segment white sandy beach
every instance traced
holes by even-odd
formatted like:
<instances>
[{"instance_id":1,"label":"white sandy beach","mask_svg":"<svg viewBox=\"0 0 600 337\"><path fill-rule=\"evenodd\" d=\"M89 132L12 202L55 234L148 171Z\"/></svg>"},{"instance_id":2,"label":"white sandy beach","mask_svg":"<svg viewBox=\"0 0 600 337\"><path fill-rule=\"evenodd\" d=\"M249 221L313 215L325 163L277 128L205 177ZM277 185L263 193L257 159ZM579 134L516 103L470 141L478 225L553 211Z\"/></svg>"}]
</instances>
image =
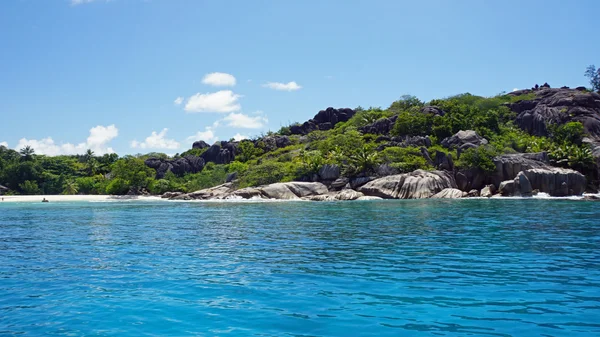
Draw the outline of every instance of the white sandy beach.
<instances>
[{"instance_id":1,"label":"white sandy beach","mask_svg":"<svg viewBox=\"0 0 600 337\"><path fill-rule=\"evenodd\" d=\"M132 200L145 201L150 201L165 200L155 196L123 196L101 195L27 195L25 196L0 196L0 202L41 202L44 198L50 202L71 202L86 201L90 202L107 201Z\"/></svg>"}]
</instances>

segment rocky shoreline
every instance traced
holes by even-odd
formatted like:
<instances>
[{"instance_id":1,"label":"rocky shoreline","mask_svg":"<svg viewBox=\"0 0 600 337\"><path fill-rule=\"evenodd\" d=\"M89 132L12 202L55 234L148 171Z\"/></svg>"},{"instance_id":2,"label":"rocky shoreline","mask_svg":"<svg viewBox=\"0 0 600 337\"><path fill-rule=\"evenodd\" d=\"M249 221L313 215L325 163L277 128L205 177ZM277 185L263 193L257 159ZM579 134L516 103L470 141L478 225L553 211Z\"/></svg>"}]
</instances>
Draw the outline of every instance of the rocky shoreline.
<instances>
[{"instance_id":1,"label":"rocky shoreline","mask_svg":"<svg viewBox=\"0 0 600 337\"><path fill-rule=\"evenodd\" d=\"M265 199L325 201L391 199L453 199L471 197L530 197L538 193L544 193L554 197L582 196L587 186L586 176L571 169L552 167L537 159L544 159L545 153L532 154L508 155L495 158L497 169L494 174L478 178L476 174L469 179L463 173L446 170L427 171L417 170L410 173L376 177L337 178L329 182L304 182L298 181L277 183L255 187L239 188L236 180L217 186L190 193L168 192L162 195L163 199L179 200ZM491 181L480 189L467 189L475 185L472 180Z\"/></svg>"}]
</instances>

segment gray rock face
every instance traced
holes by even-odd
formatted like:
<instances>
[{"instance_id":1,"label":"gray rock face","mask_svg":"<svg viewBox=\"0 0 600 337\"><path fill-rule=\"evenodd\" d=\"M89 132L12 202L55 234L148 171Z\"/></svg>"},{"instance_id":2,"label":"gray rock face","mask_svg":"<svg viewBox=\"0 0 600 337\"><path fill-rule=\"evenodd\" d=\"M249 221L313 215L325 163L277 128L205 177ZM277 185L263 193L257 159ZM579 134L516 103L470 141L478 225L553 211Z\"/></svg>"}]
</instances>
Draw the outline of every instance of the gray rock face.
<instances>
[{"instance_id":1,"label":"gray rock face","mask_svg":"<svg viewBox=\"0 0 600 337\"><path fill-rule=\"evenodd\" d=\"M474 168L472 169L468 169L462 170L456 173L455 177L458 188L463 191L469 191L473 189L479 190L483 188L486 182L487 176L483 171L479 169Z\"/></svg>"},{"instance_id":2,"label":"gray rock face","mask_svg":"<svg viewBox=\"0 0 600 337\"><path fill-rule=\"evenodd\" d=\"M358 177L350 179L349 184L349 188L352 189L356 190L361 186L375 179L374 177Z\"/></svg>"},{"instance_id":3,"label":"gray rock face","mask_svg":"<svg viewBox=\"0 0 600 337\"><path fill-rule=\"evenodd\" d=\"M532 188L547 193L552 196L560 196L581 195L585 192L587 181L584 175L576 171L570 169L558 168L553 167L551 168L535 168L524 171L524 173L530 182Z\"/></svg>"},{"instance_id":4,"label":"gray rock face","mask_svg":"<svg viewBox=\"0 0 600 337\"><path fill-rule=\"evenodd\" d=\"M479 197L480 195L480 191L479 191L475 189L472 189L474 190L470 190L467 194L467 197Z\"/></svg>"},{"instance_id":5,"label":"gray rock face","mask_svg":"<svg viewBox=\"0 0 600 337\"><path fill-rule=\"evenodd\" d=\"M445 112L438 107L436 106L426 106L421 109L421 111L422 113L431 114L438 116L444 116L445 114Z\"/></svg>"},{"instance_id":6,"label":"gray rock face","mask_svg":"<svg viewBox=\"0 0 600 337\"><path fill-rule=\"evenodd\" d=\"M236 196L248 199L251 198L264 198L271 199L292 200L319 195L323 195L328 193L327 187L324 184L316 182L288 182L286 183L278 183L257 187L252 187L241 189L231 193L232 196Z\"/></svg>"},{"instance_id":7,"label":"gray rock face","mask_svg":"<svg viewBox=\"0 0 600 337\"><path fill-rule=\"evenodd\" d=\"M230 183L226 183L224 184L209 188L190 193L186 195L192 199L199 199L203 200L210 199L224 199L230 195L235 189L234 184Z\"/></svg>"},{"instance_id":8,"label":"gray rock face","mask_svg":"<svg viewBox=\"0 0 600 337\"><path fill-rule=\"evenodd\" d=\"M389 118L383 118L378 120L359 129L363 134L378 134L389 135L392 130L397 119L397 116L393 116Z\"/></svg>"},{"instance_id":9,"label":"gray rock face","mask_svg":"<svg viewBox=\"0 0 600 337\"><path fill-rule=\"evenodd\" d=\"M547 168L549 160L546 152L540 153L511 154L494 157L493 161L496 166L496 172L490 176L491 182L498 187L502 181L514 179L518 174L519 172L536 168Z\"/></svg>"},{"instance_id":10,"label":"gray rock face","mask_svg":"<svg viewBox=\"0 0 600 337\"><path fill-rule=\"evenodd\" d=\"M493 196L496 191L495 185L486 185L481 191L480 196L483 197L489 198Z\"/></svg>"},{"instance_id":11,"label":"gray rock face","mask_svg":"<svg viewBox=\"0 0 600 337\"><path fill-rule=\"evenodd\" d=\"M434 167L438 169L438 170L442 170L453 171L454 169L454 163L451 155L445 153L440 151L436 151L434 162Z\"/></svg>"},{"instance_id":12,"label":"gray rock face","mask_svg":"<svg viewBox=\"0 0 600 337\"><path fill-rule=\"evenodd\" d=\"M186 194L182 192L166 192L160 197L164 199L169 199L174 198L181 195Z\"/></svg>"},{"instance_id":13,"label":"gray rock face","mask_svg":"<svg viewBox=\"0 0 600 337\"><path fill-rule=\"evenodd\" d=\"M526 176L524 172L519 172L515 179L515 192L520 195L526 197L532 196L532 192L533 192L532 186L527 176Z\"/></svg>"},{"instance_id":14,"label":"gray rock face","mask_svg":"<svg viewBox=\"0 0 600 337\"><path fill-rule=\"evenodd\" d=\"M515 181L513 180L507 180L509 181L504 181L500 183L499 192L500 195L505 196L513 196L515 192L516 187L515 186Z\"/></svg>"},{"instance_id":15,"label":"gray rock face","mask_svg":"<svg viewBox=\"0 0 600 337\"><path fill-rule=\"evenodd\" d=\"M454 188L447 188L430 197L433 199L455 199L462 198L466 196L466 193L458 189Z\"/></svg>"},{"instance_id":16,"label":"gray rock face","mask_svg":"<svg viewBox=\"0 0 600 337\"><path fill-rule=\"evenodd\" d=\"M341 189L349 183L349 179L344 177L337 179L330 184L331 189L334 190L339 190Z\"/></svg>"},{"instance_id":17,"label":"gray rock face","mask_svg":"<svg viewBox=\"0 0 600 337\"><path fill-rule=\"evenodd\" d=\"M266 152L273 151L279 148L288 147L286 146L292 145L292 142L288 136L282 136L277 135L271 136L264 137L255 141L254 144L256 147L260 141L263 145Z\"/></svg>"},{"instance_id":18,"label":"gray rock face","mask_svg":"<svg viewBox=\"0 0 600 337\"><path fill-rule=\"evenodd\" d=\"M478 135L475 131L471 130L462 130L450 137L444 139L441 143L442 146L452 149L461 147L465 144L472 144L475 146L479 146L483 145L488 144L488 141L484 138Z\"/></svg>"},{"instance_id":19,"label":"gray rock face","mask_svg":"<svg viewBox=\"0 0 600 337\"><path fill-rule=\"evenodd\" d=\"M373 196L362 196L355 200L361 201L372 200L380 200L384 199L379 197Z\"/></svg>"},{"instance_id":20,"label":"gray rock face","mask_svg":"<svg viewBox=\"0 0 600 337\"><path fill-rule=\"evenodd\" d=\"M231 172L233 173L228 173L226 177L226 182L228 183L233 181L236 180L238 175L237 172Z\"/></svg>"},{"instance_id":21,"label":"gray rock face","mask_svg":"<svg viewBox=\"0 0 600 337\"><path fill-rule=\"evenodd\" d=\"M145 165L156 170L156 179L162 179L169 170L178 176L182 176L187 173L194 173L201 172L205 165L205 161L201 157L191 156L187 156L183 158L178 158L173 160L169 160L154 158L150 158L145 161Z\"/></svg>"},{"instance_id":22,"label":"gray rock face","mask_svg":"<svg viewBox=\"0 0 600 337\"><path fill-rule=\"evenodd\" d=\"M202 149L210 147L211 146L204 141L200 140L193 143L192 148L197 149Z\"/></svg>"},{"instance_id":23,"label":"gray rock face","mask_svg":"<svg viewBox=\"0 0 600 337\"><path fill-rule=\"evenodd\" d=\"M597 140L600 140L600 95L575 89L556 89L544 88L539 90L529 91L535 93L536 97L532 100L525 100L507 105L510 109L518 114L516 120L517 125L524 130L534 135L541 136L548 136L547 124L552 123L563 124L572 121L578 121L582 123L587 133Z\"/></svg>"},{"instance_id":24,"label":"gray rock face","mask_svg":"<svg viewBox=\"0 0 600 337\"><path fill-rule=\"evenodd\" d=\"M307 197L306 199L314 201L341 201L356 200L364 196L364 194L353 190L348 189L335 193L331 193Z\"/></svg>"},{"instance_id":25,"label":"gray rock face","mask_svg":"<svg viewBox=\"0 0 600 337\"><path fill-rule=\"evenodd\" d=\"M328 180L330 181L338 179L340 176L340 169L338 165L330 164L326 164L321 167L318 172L318 175L321 180Z\"/></svg>"},{"instance_id":26,"label":"gray rock face","mask_svg":"<svg viewBox=\"0 0 600 337\"><path fill-rule=\"evenodd\" d=\"M346 108L336 109L330 107L325 110L320 111L310 120L301 125L294 125L290 127L291 134L298 135L305 135L316 130L328 130L333 128L338 123L348 121L355 114L354 110Z\"/></svg>"},{"instance_id":27,"label":"gray rock face","mask_svg":"<svg viewBox=\"0 0 600 337\"><path fill-rule=\"evenodd\" d=\"M217 143L208 148L201 156L205 162L212 162L216 164L228 164L233 161L234 161L237 148L237 142L230 142L222 141L224 142Z\"/></svg>"},{"instance_id":28,"label":"gray rock face","mask_svg":"<svg viewBox=\"0 0 600 337\"><path fill-rule=\"evenodd\" d=\"M443 171L436 171L430 172L419 170L410 173L390 176L377 179L367 183L357 190L368 196L375 196L387 199L415 199L430 198L430 197L446 188L456 188L456 184L453 177L450 173Z\"/></svg>"}]
</instances>

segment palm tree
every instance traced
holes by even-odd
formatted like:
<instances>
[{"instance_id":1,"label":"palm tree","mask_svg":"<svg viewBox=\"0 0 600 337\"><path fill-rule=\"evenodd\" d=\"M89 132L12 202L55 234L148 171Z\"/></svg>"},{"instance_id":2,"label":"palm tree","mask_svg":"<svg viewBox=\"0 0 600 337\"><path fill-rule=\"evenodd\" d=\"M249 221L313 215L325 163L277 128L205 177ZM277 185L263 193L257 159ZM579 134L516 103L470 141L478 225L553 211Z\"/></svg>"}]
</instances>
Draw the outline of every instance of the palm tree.
<instances>
[{"instance_id":1,"label":"palm tree","mask_svg":"<svg viewBox=\"0 0 600 337\"><path fill-rule=\"evenodd\" d=\"M30 160L35 153L34 149L31 146L27 145L19 151L22 156L23 159L26 160Z\"/></svg>"},{"instance_id":2,"label":"palm tree","mask_svg":"<svg viewBox=\"0 0 600 337\"><path fill-rule=\"evenodd\" d=\"M71 180L70 180L65 183L64 188L63 194L72 195L74 195L78 193L79 186L78 185L75 181Z\"/></svg>"}]
</instances>

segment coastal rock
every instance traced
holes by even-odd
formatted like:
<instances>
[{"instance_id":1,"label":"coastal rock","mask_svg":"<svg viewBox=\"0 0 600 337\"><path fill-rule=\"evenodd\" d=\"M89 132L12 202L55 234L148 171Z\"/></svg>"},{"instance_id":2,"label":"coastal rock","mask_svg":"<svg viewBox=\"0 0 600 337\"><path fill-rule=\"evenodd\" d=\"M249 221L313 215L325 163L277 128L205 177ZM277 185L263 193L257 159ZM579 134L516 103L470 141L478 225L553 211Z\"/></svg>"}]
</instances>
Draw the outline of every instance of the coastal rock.
<instances>
[{"instance_id":1,"label":"coastal rock","mask_svg":"<svg viewBox=\"0 0 600 337\"><path fill-rule=\"evenodd\" d=\"M509 154L495 157L493 161L496 166L496 171L489 178L494 185L499 186L502 181L513 179L517 176L519 172L536 168L549 168L548 164L549 160L546 152L542 152L538 153Z\"/></svg>"},{"instance_id":2,"label":"coastal rock","mask_svg":"<svg viewBox=\"0 0 600 337\"><path fill-rule=\"evenodd\" d=\"M487 176L483 170L475 168L469 169L464 169L457 172L455 176L456 182L459 189L463 191L469 191L473 189L481 190L485 185L486 180Z\"/></svg>"},{"instance_id":3,"label":"coastal rock","mask_svg":"<svg viewBox=\"0 0 600 337\"><path fill-rule=\"evenodd\" d=\"M584 198L584 200L591 201L600 201L600 196L598 195L585 195Z\"/></svg>"},{"instance_id":4,"label":"coastal rock","mask_svg":"<svg viewBox=\"0 0 600 337\"><path fill-rule=\"evenodd\" d=\"M535 90L529 93L535 93L535 98L528 100L524 100L506 105L517 114L516 124L522 129L533 135L540 136L549 136L547 125L553 123L562 124L573 121L577 121L582 123L587 133L597 140L600 140L600 94L574 89L557 89L543 88L545 89Z\"/></svg>"},{"instance_id":5,"label":"coastal rock","mask_svg":"<svg viewBox=\"0 0 600 337\"><path fill-rule=\"evenodd\" d=\"M438 169L438 170L442 170L453 171L454 169L454 163L451 155L445 153L441 151L436 151L434 162L434 167Z\"/></svg>"},{"instance_id":6,"label":"coastal rock","mask_svg":"<svg viewBox=\"0 0 600 337\"><path fill-rule=\"evenodd\" d=\"M465 144L472 144L476 146L480 146L483 145L488 144L488 141L484 138L478 135L475 131L471 130L461 130L452 136L442 140L441 145L447 148L453 149L458 148Z\"/></svg>"},{"instance_id":7,"label":"coastal rock","mask_svg":"<svg viewBox=\"0 0 600 337\"><path fill-rule=\"evenodd\" d=\"M245 199L260 198L264 198L260 189L255 187L248 187L246 188L241 189L234 191L231 195L231 196L244 198Z\"/></svg>"},{"instance_id":8,"label":"coastal rock","mask_svg":"<svg viewBox=\"0 0 600 337\"><path fill-rule=\"evenodd\" d=\"M344 177L342 177L337 179L330 184L330 188L333 190L339 190L341 189L349 183L349 179Z\"/></svg>"},{"instance_id":9,"label":"coastal rock","mask_svg":"<svg viewBox=\"0 0 600 337\"><path fill-rule=\"evenodd\" d=\"M499 194L503 196L513 196L515 192L515 181L513 180L508 180L510 181L505 181L501 182L499 189Z\"/></svg>"},{"instance_id":10,"label":"coastal rock","mask_svg":"<svg viewBox=\"0 0 600 337\"><path fill-rule=\"evenodd\" d=\"M478 197L480 196L480 192L478 190L474 189L470 190L467 194L467 197Z\"/></svg>"},{"instance_id":11,"label":"coastal rock","mask_svg":"<svg viewBox=\"0 0 600 337\"><path fill-rule=\"evenodd\" d=\"M433 199L455 199L462 198L466 196L466 193L458 189L454 188L445 188L445 189L439 192L431 197Z\"/></svg>"},{"instance_id":12,"label":"coastal rock","mask_svg":"<svg viewBox=\"0 0 600 337\"><path fill-rule=\"evenodd\" d=\"M338 165L332 164L325 164L319 169L318 174L320 180L328 180L330 181L338 179L340 176L340 168Z\"/></svg>"},{"instance_id":13,"label":"coastal rock","mask_svg":"<svg viewBox=\"0 0 600 337\"><path fill-rule=\"evenodd\" d=\"M350 189L346 189L341 191L335 195L335 199L338 200L355 200L359 198L364 196L364 194Z\"/></svg>"},{"instance_id":14,"label":"coastal rock","mask_svg":"<svg viewBox=\"0 0 600 337\"><path fill-rule=\"evenodd\" d=\"M430 197L446 188L456 188L456 184L451 174L444 171L436 171L430 172L419 170L410 173L390 176L377 179L367 183L357 190L369 196L376 196L387 199L415 199L430 198Z\"/></svg>"},{"instance_id":15,"label":"coastal rock","mask_svg":"<svg viewBox=\"0 0 600 337\"><path fill-rule=\"evenodd\" d=\"M305 197L307 200L316 201L341 201L356 200L364 196L364 194L353 190L348 189L335 193L330 193Z\"/></svg>"},{"instance_id":16,"label":"coastal rock","mask_svg":"<svg viewBox=\"0 0 600 337\"><path fill-rule=\"evenodd\" d=\"M156 170L156 179L162 179L169 170L177 176L182 176L188 173L194 173L201 172L205 166L205 162L203 158L189 155L185 157L171 160L155 158L150 158L144 161L145 165Z\"/></svg>"},{"instance_id":17,"label":"coastal rock","mask_svg":"<svg viewBox=\"0 0 600 337\"><path fill-rule=\"evenodd\" d=\"M370 200L381 200L384 198L373 196L362 196L355 200L361 201Z\"/></svg>"},{"instance_id":18,"label":"coastal rock","mask_svg":"<svg viewBox=\"0 0 600 337\"><path fill-rule=\"evenodd\" d=\"M314 117L314 118L300 125L293 125L289 128L292 135L305 135L316 130L328 130L333 128L338 122L346 122L355 114L354 110L346 108L336 109L330 107L325 110L319 111Z\"/></svg>"},{"instance_id":19,"label":"coastal rock","mask_svg":"<svg viewBox=\"0 0 600 337\"><path fill-rule=\"evenodd\" d=\"M496 191L495 185L486 185L481 191L480 196L482 197L489 198L493 196Z\"/></svg>"},{"instance_id":20,"label":"coastal rock","mask_svg":"<svg viewBox=\"0 0 600 337\"><path fill-rule=\"evenodd\" d=\"M521 171L517 176L515 179L515 191L520 195L526 197L532 196L532 192L533 192L532 186L528 178L525 174L525 173Z\"/></svg>"},{"instance_id":21,"label":"coastal rock","mask_svg":"<svg viewBox=\"0 0 600 337\"><path fill-rule=\"evenodd\" d=\"M358 190L358 188L371 181L375 179L376 178L370 177L358 177L350 179L349 186L349 188L354 190Z\"/></svg>"},{"instance_id":22,"label":"coastal rock","mask_svg":"<svg viewBox=\"0 0 600 337\"><path fill-rule=\"evenodd\" d=\"M162 195L161 194L161 198L166 199L176 198L175 197L185 194L182 192L167 192Z\"/></svg>"},{"instance_id":23,"label":"coastal rock","mask_svg":"<svg viewBox=\"0 0 600 337\"><path fill-rule=\"evenodd\" d=\"M290 200L317 195L325 194L329 192L324 184L316 182L288 182L286 183L277 183L259 187L257 188L260 192L262 196L271 199L286 199Z\"/></svg>"},{"instance_id":24,"label":"coastal rock","mask_svg":"<svg viewBox=\"0 0 600 337\"><path fill-rule=\"evenodd\" d=\"M224 199L228 196L233 192L234 192L235 188L234 184L230 182L231 183L227 183L209 188L190 193L187 195L192 199L199 199L203 200L210 199Z\"/></svg>"},{"instance_id":25,"label":"coastal rock","mask_svg":"<svg viewBox=\"0 0 600 337\"><path fill-rule=\"evenodd\" d=\"M550 167L552 168L539 168L526 170L524 173L530 182L532 188L547 193L552 196L582 195L585 191L587 183L586 177L582 174L574 170L562 168Z\"/></svg>"}]
</instances>

